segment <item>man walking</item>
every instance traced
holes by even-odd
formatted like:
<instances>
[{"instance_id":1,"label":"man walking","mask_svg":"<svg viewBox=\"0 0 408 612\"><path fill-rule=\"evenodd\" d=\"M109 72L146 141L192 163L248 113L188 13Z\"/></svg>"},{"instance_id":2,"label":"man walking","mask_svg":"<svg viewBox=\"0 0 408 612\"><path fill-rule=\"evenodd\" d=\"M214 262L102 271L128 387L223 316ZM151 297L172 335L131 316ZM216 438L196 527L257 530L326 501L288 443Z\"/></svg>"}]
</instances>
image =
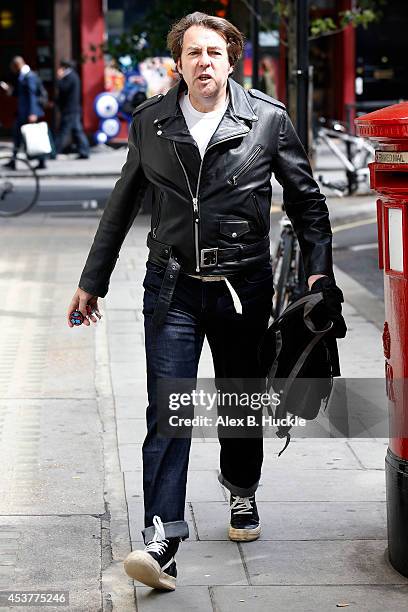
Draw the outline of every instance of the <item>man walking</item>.
<instances>
[{"instance_id":1,"label":"man walking","mask_svg":"<svg viewBox=\"0 0 408 612\"><path fill-rule=\"evenodd\" d=\"M1 82L2 89L9 95L17 96L17 112L16 119L13 126L13 158L7 165L10 169L14 170L16 165L15 159L22 143L22 138L21 129L22 125L29 123L35 123L44 116L44 110L40 103L39 96L40 82L39 78L21 56L15 56L10 63L10 68L17 78L16 83L14 87L4 82ZM45 169L46 166L44 157L38 157L39 161L36 169Z\"/></svg>"},{"instance_id":2,"label":"man walking","mask_svg":"<svg viewBox=\"0 0 408 612\"><path fill-rule=\"evenodd\" d=\"M171 28L167 41L182 80L166 94L148 100L136 109L130 130L128 158L105 210L69 310L79 308L86 318L87 303L94 309L85 321L86 326L100 318L97 299L105 296L121 245L138 211L145 188L150 184L155 190L151 230L148 236L149 255L144 283L144 310L148 392L147 435L143 445L143 474L145 511L144 550L132 552L124 562L128 575L154 588L174 590L177 574L175 556L181 541L188 537L188 526L184 519L185 498L190 439L158 437L157 379L196 379L199 359L205 335L210 345L217 382L228 379L252 380L262 375L257 358L257 346L267 328L273 294L269 234L272 171L283 185L286 209L300 241L309 286L325 281L335 288L332 270L331 231L325 199L312 177L309 163L282 103L254 89L247 92L229 77L243 50L243 35L227 20L197 12L183 18ZM263 453L262 437L235 438L220 437L220 482L231 492L229 536L234 542L258 539L261 527L254 496L261 476Z\"/></svg>"},{"instance_id":3,"label":"man walking","mask_svg":"<svg viewBox=\"0 0 408 612\"><path fill-rule=\"evenodd\" d=\"M73 140L77 147L78 155L77 159L89 159L89 144L86 136L83 130L81 119L80 81L79 76L75 70L73 62L66 60L61 60L59 68L57 72L58 86L57 104L61 114L59 131L56 142L57 153L62 153L68 139L72 135Z\"/></svg>"}]
</instances>

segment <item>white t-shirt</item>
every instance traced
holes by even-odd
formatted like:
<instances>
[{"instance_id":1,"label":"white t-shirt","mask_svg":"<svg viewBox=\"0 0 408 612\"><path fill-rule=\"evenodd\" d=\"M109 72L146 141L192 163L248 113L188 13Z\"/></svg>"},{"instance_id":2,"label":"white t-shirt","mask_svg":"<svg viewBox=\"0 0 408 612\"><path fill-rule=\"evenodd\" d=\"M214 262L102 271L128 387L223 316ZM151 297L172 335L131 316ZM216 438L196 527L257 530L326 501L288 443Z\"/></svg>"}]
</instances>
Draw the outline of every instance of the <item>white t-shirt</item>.
<instances>
[{"instance_id":1,"label":"white t-shirt","mask_svg":"<svg viewBox=\"0 0 408 612\"><path fill-rule=\"evenodd\" d=\"M185 120L191 135L197 143L200 153L202 159L207 146L212 136L216 130L225 112L228 105L228 95L225 104L221 109L209 112L199 112L191 104L188 92L184 93L183 93L179 101Z\"/></svg>"}]
</instances>

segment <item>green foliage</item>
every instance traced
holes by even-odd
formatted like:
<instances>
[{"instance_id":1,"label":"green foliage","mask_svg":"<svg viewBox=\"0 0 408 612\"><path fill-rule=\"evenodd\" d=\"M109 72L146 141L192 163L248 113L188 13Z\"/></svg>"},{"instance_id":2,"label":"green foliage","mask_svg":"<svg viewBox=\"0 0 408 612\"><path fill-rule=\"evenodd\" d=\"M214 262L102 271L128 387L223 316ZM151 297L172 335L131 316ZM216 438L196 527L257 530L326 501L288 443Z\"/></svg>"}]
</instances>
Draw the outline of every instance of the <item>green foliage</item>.
<instances>
[{"instance_id":1,"label":"green foliage","mask_svg":"<svg viewBox=\"0 0 408 612\"><path fill-rule=\"evenodd\" d=\"M147 57L167 55L166 38L172 24L185 15L197 11L213 14L225 8L218 0L158 0L150 6L141 21L134 24L124 33L120 37L108 41L105 50L112 58L118 60L121 56L130 55L134 63L141 61Z\"/></svg>"},{"instance_id":2,"label":"green foliage","mask_svg":"<svg viewBox=\"0 0 408 612\"><path fill-rule=\"evenodd\" d=\"M355 5L352 9L339 12L335 18L331 17L315 17L313 14L316 10L311 0L310 33L310 38L312 39L337 33L350 25L356 28L360 26L366 29L370 24L380 20L383 13L381 8L387 5L387 0L356 0ZM288 3L284 0L264 0L274 12L282 25L286 26L288 17Z\"/></svg>"}]
</instances>

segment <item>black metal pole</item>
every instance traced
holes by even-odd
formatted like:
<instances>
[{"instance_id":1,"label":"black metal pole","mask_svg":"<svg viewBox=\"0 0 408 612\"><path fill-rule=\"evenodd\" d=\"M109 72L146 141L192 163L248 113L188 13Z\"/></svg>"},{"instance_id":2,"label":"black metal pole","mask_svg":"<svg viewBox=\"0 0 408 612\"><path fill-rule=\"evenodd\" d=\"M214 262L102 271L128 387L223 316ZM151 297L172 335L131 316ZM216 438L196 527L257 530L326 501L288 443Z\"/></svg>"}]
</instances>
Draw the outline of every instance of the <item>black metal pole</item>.
<instances>
[{"instance_id":1,"label":"black metal pole","mask_svg":"<svg viewBox=\"0 0 408 612\"><path fill-rule=\"evenodd\" d=\"M297 67L296 71L297 83L297 109L296 126L299 137L307 152L309 147L308 120L308 95L309 51L308 37L309 23L309 4L307 0L296 0L296 22L297 54Z\"/></svg>"},{"instance_id":2,"label":"black metal pole","mask_svg":"<svg viewBox=\"0 0 408 612\"><path fill-rule=\"evenodd\" d=\"M251 21L252 25L251 31L252 37L252 88L259 88L259 24L258 20L259 8L259 0L252 0L252 17Z\"/></svg>"}]
</instances>

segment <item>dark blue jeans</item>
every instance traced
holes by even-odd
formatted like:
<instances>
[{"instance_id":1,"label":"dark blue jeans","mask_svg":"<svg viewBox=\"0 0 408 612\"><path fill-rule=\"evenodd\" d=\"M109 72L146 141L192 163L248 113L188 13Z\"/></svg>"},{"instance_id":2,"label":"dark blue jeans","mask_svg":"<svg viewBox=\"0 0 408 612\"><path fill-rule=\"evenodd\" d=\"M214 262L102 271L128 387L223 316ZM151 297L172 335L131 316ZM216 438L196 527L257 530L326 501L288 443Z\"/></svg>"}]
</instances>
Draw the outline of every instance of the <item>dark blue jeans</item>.
<instances>
[{"instance_id":1,"label":"dark blue jeans","mask_svg":"<svg viewBox=\"0 0 408 612\"><path fill-rule=\"evenodd\" d=\"M165 269L148 261L144 284L144 309L148 396L147 421L148 432L143 445L143 476L145 519L144 540L149 541L153 535L153 516L157 514L162 519L167 537L188 537L188 526L184 519L187 473L191 439L159 437L157 433L157 379L162 378L197 378L198 364L205 335L212 353L216 378L254 379L261 377L257 357L258 342L267 328L273 293L272 271L269 263L229 279L239 297L243 307L242 315L235 312L230 293L224 281L204 282L180 273L165 323L158 328L151 323ZM220 482L235 495L248 496L254 494L259 482L263 457L263 438L226 438L220 438Z\"/></svg>"},{"instance_id":2,"label":"dark blue jeans","mask_svg":"<svg viewBox=\"0 0 408 612\"><path fill-rule=\"evenodd\" d=\"M61 120L58 134L56 140L56 145L57 153L62 153L68 139L72 135L73 140L77 147L78 154L82 156L89 156L89 142L83 130L80 113L61 113Z\"/></svg>"}]
</instances>

